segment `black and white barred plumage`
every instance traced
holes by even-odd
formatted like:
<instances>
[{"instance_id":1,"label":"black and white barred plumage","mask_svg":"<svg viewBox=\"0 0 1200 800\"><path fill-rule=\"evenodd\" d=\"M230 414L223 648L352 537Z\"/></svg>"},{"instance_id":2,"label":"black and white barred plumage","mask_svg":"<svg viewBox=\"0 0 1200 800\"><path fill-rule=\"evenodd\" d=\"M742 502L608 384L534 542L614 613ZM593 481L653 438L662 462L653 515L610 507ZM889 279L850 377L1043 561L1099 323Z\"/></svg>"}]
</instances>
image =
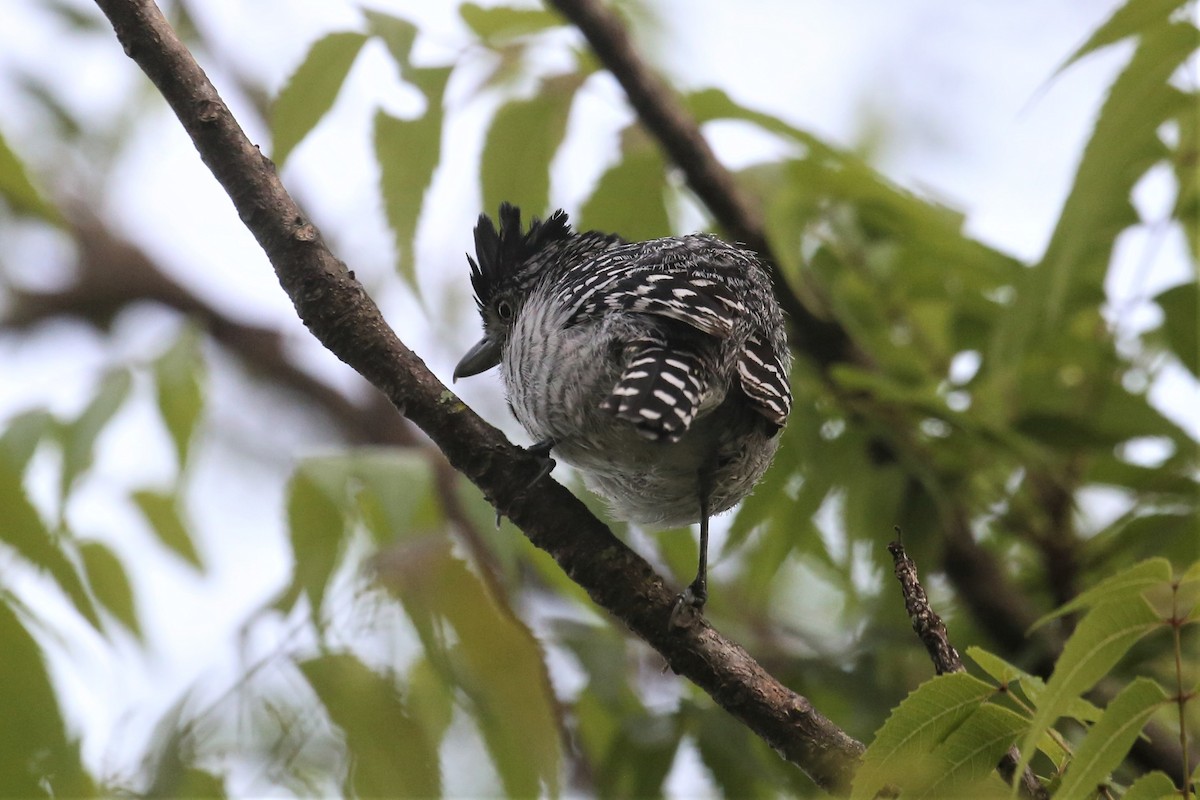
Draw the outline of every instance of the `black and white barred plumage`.
<instances>
[{"instance_id":1,"label":"black and white barred plumage","mask_svg":"<svg viewBox=\"0 0 1200 800\"><path fill-rule=\"evenodd\" d=\"M522 231L518 208L502 205L499 230L484 214L475 229L476 259L470 259L472 281L486 336L459 362L454 378L476 374L500 363L511 410L532 437L581 471L588 487L606 499L616 517L643 524L676 525L700 521L704 548L709 515L729 509L748 494L772 460L790 409L789 357L780 313L766 272L753 253L703 233L630 243L613 234L572 231L562 210ZM692 590L703 603L703 552L700 571Z\"/></svg>"}]
</instances>

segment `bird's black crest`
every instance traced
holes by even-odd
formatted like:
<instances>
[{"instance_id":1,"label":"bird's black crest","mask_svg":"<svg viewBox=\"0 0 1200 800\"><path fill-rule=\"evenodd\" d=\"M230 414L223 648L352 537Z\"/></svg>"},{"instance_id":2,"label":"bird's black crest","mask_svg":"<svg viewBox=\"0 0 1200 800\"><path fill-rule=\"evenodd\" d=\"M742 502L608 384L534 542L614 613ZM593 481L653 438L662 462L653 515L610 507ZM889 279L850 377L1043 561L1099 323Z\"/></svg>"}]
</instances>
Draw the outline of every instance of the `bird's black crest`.
<instances>
[{"instance_id":1,"label":"bird's black crest","mask_svg":"<svg viewBox=\"0 0 1200 800\"><path fill-rule=\"evenodd\" d=\"M487 304L499 286L516 275L521 266L550 243L568 240L572 234L567 214L561 209L556 211L544 222L535 217L526 233L522 231L520 209L508 203L502 203L499 210L500 230L486 214L481 214L474 230L476 259L468 258L471 269L471 281L480 307Z\"/></svg>"}]
</instances>

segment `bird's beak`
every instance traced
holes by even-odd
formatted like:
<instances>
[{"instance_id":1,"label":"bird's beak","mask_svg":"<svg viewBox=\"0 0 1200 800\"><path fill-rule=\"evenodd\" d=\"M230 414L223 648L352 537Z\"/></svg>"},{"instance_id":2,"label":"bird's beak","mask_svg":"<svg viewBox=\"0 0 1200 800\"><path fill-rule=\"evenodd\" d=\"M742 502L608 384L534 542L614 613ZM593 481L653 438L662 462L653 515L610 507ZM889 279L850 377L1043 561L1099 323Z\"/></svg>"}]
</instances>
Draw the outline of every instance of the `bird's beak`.
<instances>
[{"instance_id":1,"label":"bird's beak","mask_svg":"<svg viewBox=\"0 0 1200 800\"><path fill-rule=\"evenodd\" d=\"M485 336L466 353L457 365L453 374L454 381L461 377L469 377L483 372L498 365L501 359L501 349L499 340L489 336Z\"/></svg>"}]
</instances>

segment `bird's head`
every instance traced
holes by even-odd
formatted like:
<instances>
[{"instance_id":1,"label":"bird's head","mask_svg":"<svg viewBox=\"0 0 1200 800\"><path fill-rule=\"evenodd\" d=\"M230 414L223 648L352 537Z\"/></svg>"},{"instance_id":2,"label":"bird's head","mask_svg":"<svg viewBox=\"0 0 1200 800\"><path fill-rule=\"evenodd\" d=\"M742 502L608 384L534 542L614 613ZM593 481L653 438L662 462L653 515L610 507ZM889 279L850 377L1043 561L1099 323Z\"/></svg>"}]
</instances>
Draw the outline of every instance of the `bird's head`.
<instances>
[{"instance_id":1,"label":"bird's head","mask_svg":"<svg viewBox=\"0 0 1200 800\"><path fill-rule=\"evenodd\" d=\"M481 214L474 230L476 257L467 256L471 271L471 280L484 328L484 337L466 353L455 368L454 379L478 374L499 364L507 338L526 301L539 282L556 274L585 253L619 240L616 236L594 233L577 234L572 231L565 210L557 210L544 221L534 218L527 231L522 230L520 209L504 202L499 209L499 229L486 214Z\"/></svg>"}]
</instances>

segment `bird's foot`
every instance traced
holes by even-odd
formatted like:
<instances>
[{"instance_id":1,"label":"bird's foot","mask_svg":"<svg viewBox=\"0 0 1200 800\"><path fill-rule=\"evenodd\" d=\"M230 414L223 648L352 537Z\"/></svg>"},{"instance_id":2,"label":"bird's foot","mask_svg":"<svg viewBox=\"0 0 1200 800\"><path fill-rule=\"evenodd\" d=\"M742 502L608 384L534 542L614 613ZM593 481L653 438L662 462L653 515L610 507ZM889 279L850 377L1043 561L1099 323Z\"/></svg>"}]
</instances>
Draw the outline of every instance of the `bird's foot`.
<instances>
[{"instance_id":1,"label":"bird's foot","mask_svg":"<svg viewBox=\"0 0 1200 800\"><path fill-rule=\"evenodd\" d=\"M669 628L677 628L686 627L702 614L707 597L706 587L704 582L697 580L687 587L684 591L677 595L674 607L669 618Z\"/></svg>"},{"instance_id":2,"label":"bird's foot","mask_svg":"<svg viewBox=\"0 0 1200 800\"><path fill-rule=\"evenodd\" d=\"M540 471L530 482L527 489L538 483L543 479L551 474L556 465L556 461L549 455L556 442L552 439L547 439L538 442L527 448L527 452L540 459L542 463Z\"/></svg>"}]
</instances>

